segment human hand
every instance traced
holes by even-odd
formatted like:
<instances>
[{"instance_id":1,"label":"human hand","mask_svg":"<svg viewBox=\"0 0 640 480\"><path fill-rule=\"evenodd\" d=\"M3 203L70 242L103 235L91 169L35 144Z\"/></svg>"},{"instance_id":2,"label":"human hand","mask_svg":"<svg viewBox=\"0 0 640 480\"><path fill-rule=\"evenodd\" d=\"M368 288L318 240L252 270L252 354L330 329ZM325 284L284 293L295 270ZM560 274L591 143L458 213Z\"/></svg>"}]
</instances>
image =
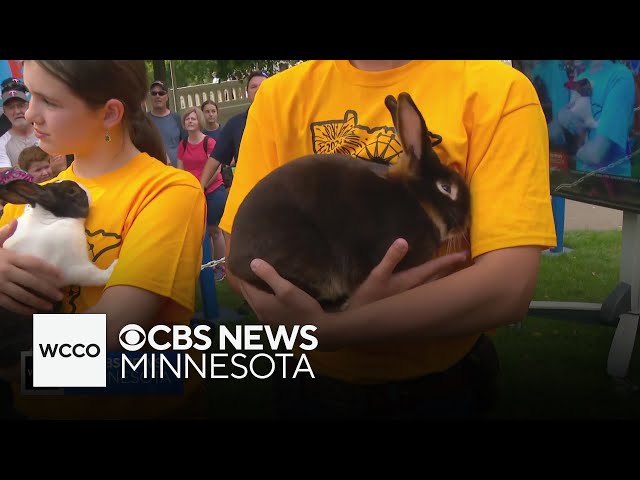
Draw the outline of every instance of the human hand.
<instances>
[{"instance_id":1,"label":"human hand","mask_svg":"<svg viewBox=\"0 0 640 480\"><path fill-rule=\"evenodd\" d=\"M408 243L403 239L397 239L392 244L381 261L371 272L367 278L348 301L348 308L353 308L385 298L448 275L458 266L468 258L468 252L459 252L439 257L407 270L396 273L392 272L408 252Z\"/></svg>"},{"instance_id":2,"label":"human hand","mask_svg":"<svg viewBox=\"0 0 640 480\"><path fill-rule=\"evenodd\" d=\"M319 303L309 295L279 275L273 267L263 260L255 259L251 263L251 267L254 273L272 288L274 294L267 293L243 281L239 281L241 291L244 297L256 313L260 321L265 324L274 326L281 325L288 327L298 324L307 324L314 323L324 312Z\"/></svg>"},{"instance_id":3,"label":"human hand","mask_svg":"<svg viewBox=\"0 0 640 480\"><path fill-rule=\"evenodd\" d=\"M13 220L0 230L0 306L15 313L26 315L31 315L40 310L51 310L53 306L52 302L39 297L49 298L53 301L61 301L64 296L60 290L63 285L63 274L58 268L39 258L29 255L22 254L2 247L7 239L13 235L17 227L17 221Z\"/></svg>"}]
</instances>

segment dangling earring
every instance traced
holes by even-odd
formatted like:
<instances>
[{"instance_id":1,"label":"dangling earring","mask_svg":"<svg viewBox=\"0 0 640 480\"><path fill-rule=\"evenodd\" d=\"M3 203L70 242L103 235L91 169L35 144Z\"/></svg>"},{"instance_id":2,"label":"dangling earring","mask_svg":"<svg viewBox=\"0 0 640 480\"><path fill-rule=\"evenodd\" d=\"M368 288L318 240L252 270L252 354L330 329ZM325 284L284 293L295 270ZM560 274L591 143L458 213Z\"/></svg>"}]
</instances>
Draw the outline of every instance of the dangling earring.
<instances>
[{"instance_id":1,"label":"dangling earring","mask_svg":"<svg viewBox=\"0 0 640 480\"><path fill-rule=\"evenodd\" d=\"M111 141L111 137L108 131L105 135L105 142L107 142L107 143Z\"/></svg>"}]
</instances>

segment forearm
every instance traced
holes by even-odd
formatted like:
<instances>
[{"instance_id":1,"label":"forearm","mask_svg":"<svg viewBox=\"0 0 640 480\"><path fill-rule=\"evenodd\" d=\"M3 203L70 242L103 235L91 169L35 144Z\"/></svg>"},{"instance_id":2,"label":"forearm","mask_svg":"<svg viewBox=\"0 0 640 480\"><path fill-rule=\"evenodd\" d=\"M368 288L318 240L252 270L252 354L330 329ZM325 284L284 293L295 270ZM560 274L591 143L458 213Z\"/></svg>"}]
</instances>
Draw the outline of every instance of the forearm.
<instances>
[{"instance_id":1,"label":"forearm","mask_svg":"<svg viewBox=\"0 0 640 480\"><path fill-rule=\"evenodd\" d=\"M538 261L536 255L520 255L519 249L509 249L514 251L498 261L480 262L446 277L360 308L335 314L318 326L318 335L322 348L330 349L353 345L422 337L454 336L477 333L518 321L525 317L535 288ZM513 269L518 261L521 268Z\"/></svg>"},{"instance_id":2,"label":"forearm","mask_svg":"<svg viewBox=\"0 0 640 480\"><path fill-rule=\"evenodd\" d=\"M209 157L203 169L202 173L200 177L200 183L203 188L207 188L206 187L216 171L220 167L221 163L213 158Z\"/></svg>"},{"instance_id":3,"label":"forearm","mask_svg":"<svg viewBox=\"0 0 640 480\"><path fill-rule=\"evenodd\" d=\"M107 289L99 301L92 307L82 313L97 313L106 314L107 320L107 351L118 351L122 349L119 339L120 329L129 324L136 324L147 330L153 326L160 309L167 299L161 296L136 287L126 286L115 286Z\"/></svg>"},{"instance_id":4,"label":"forearm","mask_svg":"<svg viewBox=\"0 0 640 480\"><path fill-rule=\"evenodd\" d=\"M219 173L220 171L221 166L220 163L218 167L207 181L204 187L205 189L209 187L213 182Z\"/></svg>"}]
</instances>

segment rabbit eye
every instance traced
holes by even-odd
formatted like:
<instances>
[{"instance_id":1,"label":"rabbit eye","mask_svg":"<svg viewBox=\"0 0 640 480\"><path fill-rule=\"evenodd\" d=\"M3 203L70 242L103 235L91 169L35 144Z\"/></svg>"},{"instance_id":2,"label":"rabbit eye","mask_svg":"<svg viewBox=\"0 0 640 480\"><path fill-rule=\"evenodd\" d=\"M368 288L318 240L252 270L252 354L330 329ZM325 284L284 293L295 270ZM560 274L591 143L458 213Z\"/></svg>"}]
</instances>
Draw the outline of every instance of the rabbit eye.
<instances>
[{"instance_id":1,"label":"rabbit eye","mask_svg":"<svg viewBox=\"0 0 640 480\"><path fill-rule=\"evenodd\" d=\"M439 190L445 195L455 201L457 196L457 187L450 183L442 181L437 181L436 184Z\"/></svg>"}]
</instances>

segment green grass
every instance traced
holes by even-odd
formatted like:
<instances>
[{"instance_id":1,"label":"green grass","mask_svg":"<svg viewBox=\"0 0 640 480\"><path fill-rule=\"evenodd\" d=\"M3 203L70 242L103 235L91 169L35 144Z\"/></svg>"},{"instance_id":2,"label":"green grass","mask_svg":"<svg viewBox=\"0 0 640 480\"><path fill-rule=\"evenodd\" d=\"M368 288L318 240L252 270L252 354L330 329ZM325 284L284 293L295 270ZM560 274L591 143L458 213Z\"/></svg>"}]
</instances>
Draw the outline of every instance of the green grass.
<instances>
[{"instance_id":1,"label":"green grass","mask_svg":"<svg viewBox=\"0 0 640 480\"><path fill-rule=\"evenodd\" d=\"M607 358L614 331L613 327L530 317L521 326L500 328L494 339L500 358L502 371L500 380L502 395L494 417L499 418L541 419L546 418L569 419L584 419L640 418L640 405L638 394L629 395L625 392L619 392L606 371ZM640 383L640 364L636 355L631 364L630 377L634 383Z\"/></svg>"},{"instance_id":2,"label":"green grass","mask_svg":"<svg viewBox=\"0 0 640 480\"><path fill-rule=\"evenodd\" d=\"M534 296L534 300L549 301L566 301L600 303L604 298L618 283L620 262L622 231L589 232L578 231L565 233L564 246L572 250L559 255L543 255L541 263L537 286Z\"/></svg>"},{"instance_id":3,"label":"green grass","mask_svg":"<svg viewBox=\"0 0 640 480\"><path fill-rule=\"evenodd\" d=\"M521 324L498 329L494 340L500 356L502 368L501 383L503 395L495 416L501 418L640 418L639 393L630 395L618 388L606 371L607 360L615 328L610 326L543 318L529 317ZM618 283L622 235L620 231L590 232L566 232L564 243L572 252L556 255L546 255L542 257L537 286L534 296L534 300L602 303ZM634 354L628 374L633 383L640 383L640 359Z\"/></svg>"},{"instance_id":4,"label":"green grass","mask_svg":"<svg viewBox=\"0 0 640 480\"><path fill-rule=\"evenodd\" d=\"M615 327L544 318L528 317L523 323L497 329L494 340L501 362L501 399L492 417L502 419L537 419L546 418L579 419L640 418L640 393L631 394L616 387L606 371L607 358ZM617 284L619 276L621 231L602 232L566 232L564 245L572 249L570 253L543 256L534 300L601 303ZM212 418L260 419L271 418L272 389L268 380L259 380L247 377L243 380L212 380L208 386ZM220 305L236 308L242 303L242 298L232 290L225 281L216 285ZM634 354L630 368L630 380L640 385L640 359ZM241 323L257 323L254 315L242 318Z\"/></svg>"}]
</instances>

